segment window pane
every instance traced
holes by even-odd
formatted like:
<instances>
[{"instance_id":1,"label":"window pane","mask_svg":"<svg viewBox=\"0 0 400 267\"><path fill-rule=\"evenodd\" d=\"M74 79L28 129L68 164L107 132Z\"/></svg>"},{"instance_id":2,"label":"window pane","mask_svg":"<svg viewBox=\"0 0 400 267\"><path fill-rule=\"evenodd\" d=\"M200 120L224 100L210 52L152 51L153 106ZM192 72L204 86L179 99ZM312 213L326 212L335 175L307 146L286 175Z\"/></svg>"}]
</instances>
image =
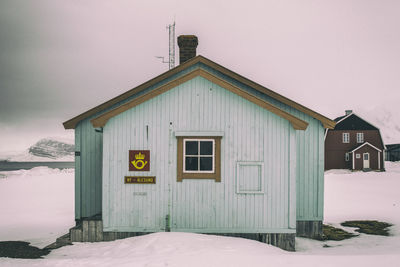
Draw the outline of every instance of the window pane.
<instances>
[{"instance_id":1,"label":"window pane","mask_svg":"<svg viewBox=\"0 0 400 267\"><path fill-rule=\"evenodd\" d=\"M364 141L364 137L363 133L357 133L357 143L363 143Z\"/></svg>"},{"instance_id":2,"label":"window pane","mask_svg":"<svg viewBox=\"0 0 400 267\"><path fill-rule=\"evenodd\" d=\"M198 141L186 141L185 147L186 155L198 155Z\"/></svg>"},{"instance_id":3,"label":"window pane","mask_svg":"<svg viewBox=\"0 0 400 267\"><path fill-rule=\"evenodd\" d=\"M212 157L201 157L200 160L200 170L203 171L212 171Z\"/></svg>"},{"instance_id":4,"label":"window pane","mask_svg":"<svg viewBox=\"0 0 400 267\"><path fill-rule=\"evenodd\" d=\"M198 171L198 157L186 157L185 160L185 170L188 171Z\"/></svg>"},{"instance_id":5,"label":"window pane","mask_svg":"<svg viewBox=\"0 0 400 267\"><path fill-rule=\"evenodd\" d=\"M350 138L349 134L350 133L343 133L343 143L349 143L349 136Z\"/></svg>"},{"instance_id":6,"label":"window pane","mask_svg":"<svg viewBox=\"0 0 400 267\"><path fill-rule=\"evenodd\" d=\"M212 155L213 153L213 142L211 141L200 141L200 155Z\"/></svg>"}]
</instances>

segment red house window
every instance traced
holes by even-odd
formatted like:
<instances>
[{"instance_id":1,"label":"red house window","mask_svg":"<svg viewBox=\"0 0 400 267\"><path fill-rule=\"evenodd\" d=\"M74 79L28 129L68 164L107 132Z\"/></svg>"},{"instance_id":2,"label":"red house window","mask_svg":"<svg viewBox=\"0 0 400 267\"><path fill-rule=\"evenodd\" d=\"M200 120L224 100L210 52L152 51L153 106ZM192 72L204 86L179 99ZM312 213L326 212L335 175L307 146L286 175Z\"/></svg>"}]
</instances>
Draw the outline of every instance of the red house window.
<instances>
[{"instance_id":1,"label":"red house window","mask_svg":"<svg viewBox=\"0 0 400 267\"><path fill-rule=\"evenodd\" d=\"M364 141L364 133L357 133L357 143L363 143Z\"/></svg>"},{"instance_id":2,"label":"red house window","mask_svg":"<svg viewBox=\"0 0 400 267\"><path fill-rule=\"evenodd\" d=\"M343 133L343 143L349 143L350 141L350 134L348 133Z\"/></svg>"}]
</instances>

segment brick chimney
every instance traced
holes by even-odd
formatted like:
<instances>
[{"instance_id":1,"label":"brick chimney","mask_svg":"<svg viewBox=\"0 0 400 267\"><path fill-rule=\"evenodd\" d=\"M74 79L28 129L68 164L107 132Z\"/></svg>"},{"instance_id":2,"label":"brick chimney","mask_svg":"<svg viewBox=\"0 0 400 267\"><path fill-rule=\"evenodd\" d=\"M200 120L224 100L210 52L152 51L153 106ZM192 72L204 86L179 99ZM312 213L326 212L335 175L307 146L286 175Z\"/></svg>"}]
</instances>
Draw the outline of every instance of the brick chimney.
<instances>
[{"instance_id":1,"label":"brick chimney","mask_svg":"<svg viewBox=\"0 0 400 267\"><path fill-rule=\"evenodd\" d=\"M352 113L354 111L350 110L345 110L345 115L348 115Z\"/></svg>"},{"instance_id":2,"label":"brick chimney","mask_svg":"<svg viewBox=\"0 0 400 267\"><path fill-rule=\"evenodd\" d=\"M181 64L187 61L196 56L196 49L198 44L198 40L197 36L193 35L181 35L178 37L179 55L179 64Z\"/></svg>"}]
</instances>

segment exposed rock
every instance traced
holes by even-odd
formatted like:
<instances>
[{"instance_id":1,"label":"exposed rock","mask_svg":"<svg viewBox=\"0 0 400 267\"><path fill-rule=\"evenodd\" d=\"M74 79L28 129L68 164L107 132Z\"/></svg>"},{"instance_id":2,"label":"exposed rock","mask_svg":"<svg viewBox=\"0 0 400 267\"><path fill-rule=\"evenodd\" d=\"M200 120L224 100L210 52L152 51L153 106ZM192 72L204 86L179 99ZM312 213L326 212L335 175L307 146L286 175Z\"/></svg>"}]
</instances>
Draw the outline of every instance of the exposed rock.
<instances>
[{"instance_id":1,"label":"exposed rock","mask_svg":"<svg viewBox=\"0 0 400 267\"><path fill-rule=\"evenodd\" d=\"M44 157L54 159L56 159L74 155L74 151L75 149L73 144L69 144L64 142L45 138L47 139L42 139L35 144L29 148L29 154L40 157Z\"/></svg>"}]
</instances>

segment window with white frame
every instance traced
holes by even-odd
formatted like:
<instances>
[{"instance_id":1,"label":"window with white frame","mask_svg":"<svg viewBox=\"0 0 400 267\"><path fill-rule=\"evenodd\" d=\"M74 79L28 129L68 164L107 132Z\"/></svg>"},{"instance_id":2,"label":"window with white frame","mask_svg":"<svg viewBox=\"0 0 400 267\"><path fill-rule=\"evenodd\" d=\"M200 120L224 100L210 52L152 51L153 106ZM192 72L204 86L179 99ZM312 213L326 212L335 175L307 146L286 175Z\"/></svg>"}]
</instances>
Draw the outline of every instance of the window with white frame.
<instances>
[{"instance_id":1,"label":"window with white frame","mask_svg":"<svg viewBox=\"0 0 400 267\"><path fill-rule=\"evenodd\" d=\"M349 143L350 141L350 134L348 133L343 133L343 143Z\"/></svg>"},{"instance_id":2,"label":"window with white frame","mask_svg":"<svg viewBox=\"0 0 400 267\"><path fill-rule=\"evenodd\" d=\"M177 142L177 181L181 182L185 179L213 179L217 182L221 182L221 143L222 135L214 135L210 132L210 136L191 136L194 134L190 132L176 132Z\"/></svg>"},{"instance_id":3,"label":"window with white frame","mask_svg":"<svg viewBox=\"0 0 400 267\"><path fill-rule=\"evenodd\" d=\"M349 153L345 153L345 161L349 161L350 157L349 158Z\"/></svg>"},{"instance_id":4,"label":"window with white frame","mask_svg":"<svg viewBox=\"0 0 400 267\"><path fill-rule=\"evenodd\" d=\"M184 143L183 146L184 150L183 157L183 173L213 173L215 166L215 139L183 139Z\"/></svg>"},{"instance_id":5,"label":"window with white frame","mask_svg":"<svg viewBox=\"0 0 400 267\"><path fill-rule=\"evenodd\" d=\"M364 141L364 133L357 133L357 143L363 143Z\"/></svg>"},{"instance_id":6,"label":"window with white frame","mask_svg":"<svg viewBox=\"0 0 400 267\"><path fill-rule=\"evenodd\" d=\"M356 158L359 159L361 158L360 154L356 154Z\"/></svg>"}]
</instances>

